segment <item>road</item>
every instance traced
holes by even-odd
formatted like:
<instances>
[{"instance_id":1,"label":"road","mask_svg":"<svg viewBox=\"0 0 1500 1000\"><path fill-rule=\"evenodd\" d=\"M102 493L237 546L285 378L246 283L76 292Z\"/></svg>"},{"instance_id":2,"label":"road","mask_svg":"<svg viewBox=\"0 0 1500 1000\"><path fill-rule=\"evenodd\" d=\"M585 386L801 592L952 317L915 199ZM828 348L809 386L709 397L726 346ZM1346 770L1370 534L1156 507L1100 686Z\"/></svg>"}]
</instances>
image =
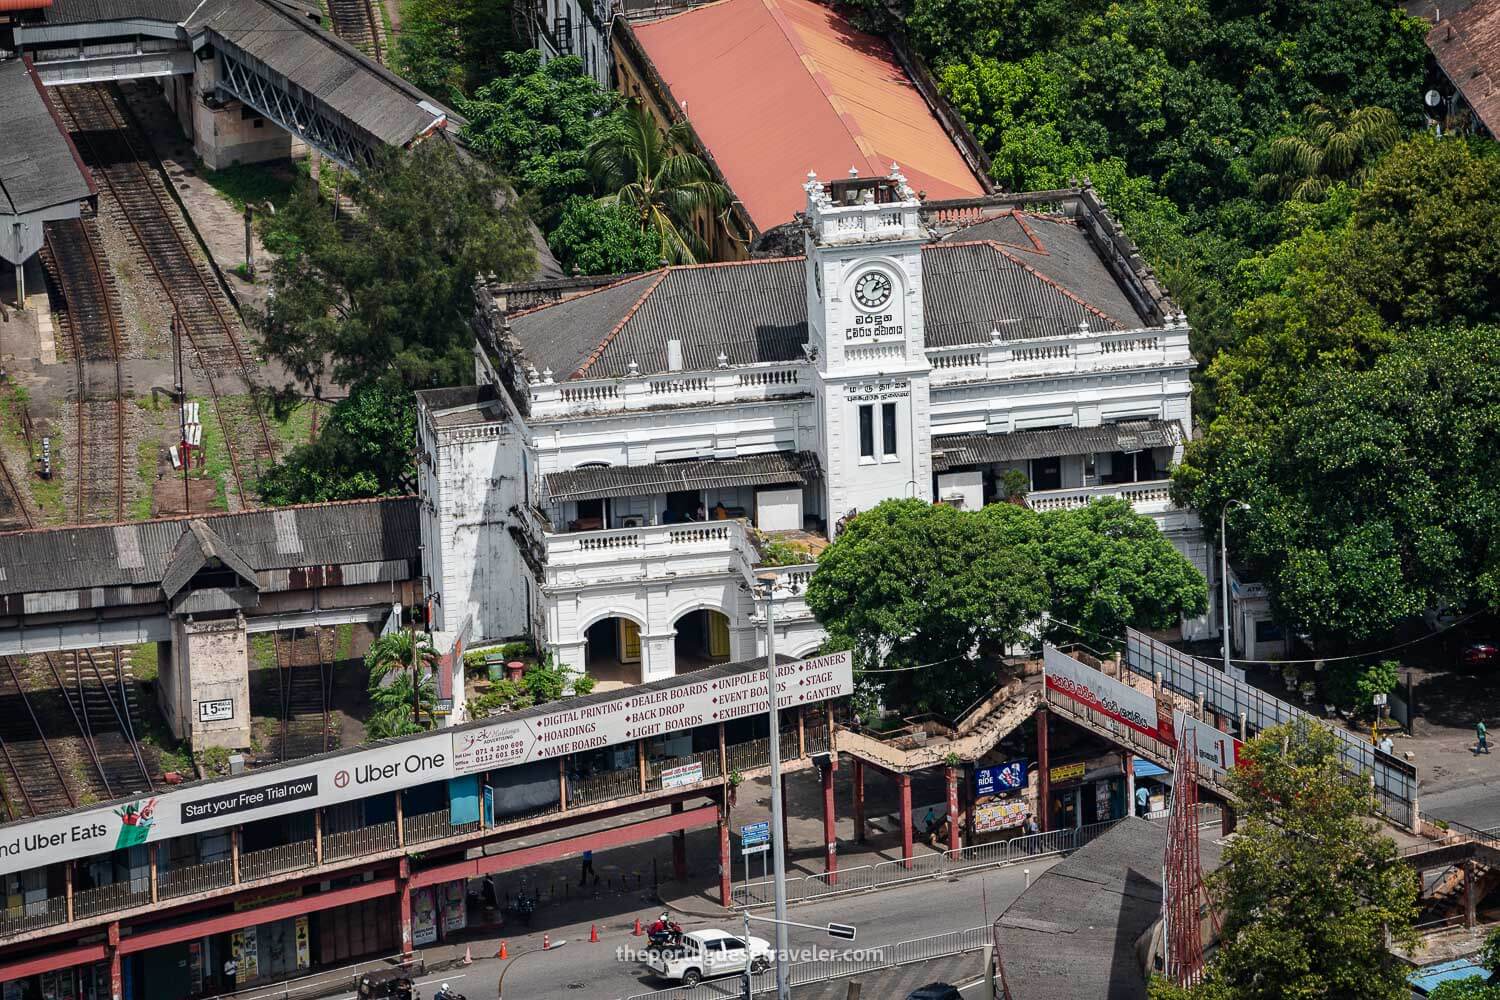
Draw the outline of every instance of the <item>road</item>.
<instances>
[{"instance_id":1,"label":"road","mask_svg":"<svg viewBox=\"0 0 1500 1000\"><path fill-rule=\"evenodd\" d=\"M504 981L505 996L530 1000L567 1000L626 997L671 986L657 979L627 952L644 942L616 924L602 932L600 943L588 943L589 923L550 929L551 941L567 940L563 948L540 952L540 935L508 936L509 962L477 957L471 966L433 977L422 989L428 997L443 980L472 1000L495 1000L501 971L508 965ZM1024 890L1026 877L1020 866L993 870L944 881L925 881L902 887L848 896L791 908L790 918L805 923L841 922L856 925L859 937L852 947L862 949L988 924ZM817 932L793 928L790 940L791 950L843 948L847 943L832 941ZM737 929L738 917L714 919L690 917L682 921L687 930L716 926ZM1060 860L1055 858L1030 862L1027 866L1035 878ZM773 927L762 924L751 933L773 940ZM493 943L473 947L476 954L493 954ZM642 907L641 917L650 918L649 908Z\"/></svg>"},{"instance_id":2,"label":"road","mask_svg":"<svg viewBox=\"0 0 1500 1000\"><path fill-rule=\"evenodd\" d=\"M1500 829L1500 775L1492 780L1434 792L1423 791L1420 806L1423 816L1431 818L1439 818L1483 830Z\"/></svg>"}]
</instances>

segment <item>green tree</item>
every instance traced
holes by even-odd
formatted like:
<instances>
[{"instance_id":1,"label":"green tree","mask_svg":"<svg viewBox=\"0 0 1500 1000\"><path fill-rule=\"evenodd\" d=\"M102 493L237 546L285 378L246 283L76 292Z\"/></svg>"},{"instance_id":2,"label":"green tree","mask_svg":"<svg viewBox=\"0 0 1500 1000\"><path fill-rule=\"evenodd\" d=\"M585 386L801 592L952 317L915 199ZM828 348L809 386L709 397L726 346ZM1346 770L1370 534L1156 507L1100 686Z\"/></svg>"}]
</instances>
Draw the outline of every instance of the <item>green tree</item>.
<instances>
[{"instance_id":1,"label":"green tree","mask_svg":"<svg viewBox=\"0 0 1500 1000\"><path fill-rule=\"evenodd\" d=\"M1261 189L1275 191L1283 197L1311 201L1320 201L1335 182L1344 181L1358 187L1369 175L1375 163L1401 137L1397 116L1387 109L1376 107L1359 108L1343 114L1315 102L1304 110L1305 125L1301 133L1278 137L1269 145L1268 172L1259 179Z\"/></svg>"},{"instance_id":2,"label":"green tree","mask_svg":"<svg viewBox=\"0 0 1500 1000\"><path fill-rule=\"evenodd\" d=\"M648 270L659 266L661 237L655 230L642 230L630 210L618 204L602 204L591 198L575 196L566 201L557 225L548 235L548 242L564 271L591 275L614 274Z\"/></svg>"},{"instance_id":3,"label":"green tree","mask_svg":"<svg viewBox=\"0 0 1500 1000\"><path fill-rule=\"evenodd\" d=\"M412 455L415 444L416 414L412 391L388 378L356 384L347 397L334 403L317 439L292 450L259 477L254 487L262 503L278 506L405 494L413 492Z\"/></svg>"},{"instance_id":4,"label":"green tree","mask_svg":"<svg viewBox=\"0 0 1500 1000\"><path fill-rule=\"evenodd\" d=\"M445 101L467 92L497 75L500 69L498 58L517 46L511 31L511 4L506 0L403 0L401 7L401 29L394 42L394 68L417 87Z\"/></svg>"},{"instance_id":5,"label":"green tree","mask_svg":"<svg viewBox=\"0 0 1500 1000\"><path fill-rule=\"evenodd\" d=\"M889 500L859 514L821 555L806 595L809 606L830 635L831 648L854 649L859 667L888 669L949 660L942 668L875 675L888 703L914 710L960 710L989 688L993 676L970 657L1024 640L1026 625L1038 619L1046 607L1047 589L1033 543L1012 544L1015 535L1003 520L917 500Z\"/></svg>"},{"instance_id":6,"label":"green tree","mask_svg":"<svg viewBox=\"0 0 1500 1000\"><path fill-rule=\"evenodd\" d=\"M625 207L635 218L640 231L659 235L659 258L676 264L706 259L707 249L693 227L694 215L701 210L716 213L728 207L729 191L713 179L703 159L687 150L691 132L685 118L663 132L652 112L638 100L632 100L615 114L587 149L588 164L601 190L608 192L600 201Z\"/></svg>"},{"instance_id":7,"label":"green tree","mask_svg":"<svg viewBox=\"0 0 1500 1000\"><path fill-rule=\"evenodd\" d=\"M1380 832L1365 784L1340 770L1338 738L1319 723L1306 721L1266 730L1244 746L1230 781L1240 815L1239 835L1226 846L1222 866L1207 881L1222 912L1222 933L1203 987L1175 994L1193 1000L1288 1000L1292 998L1360 998L1364 1000L1405 1000L1409 995L1403 964L1386 950L1386 934L1402 945L1413 945L1418 885L1415 872L1398 861L1396 844Z\"/></svg>"},{"instance_id":8,"label":"green tree","mask_svg":"<svg viewBox=\"0 0 1500 1000\"><path fill-rule=\"evenodd\" d=\"M1393 660L1370 662L1355 660L1345 660L1329 664L1326 668L1326 687L1328 695L1335 705L1346 710L1353 710L1367 716L1373 713L1374 695L1391 693L1397 688L1399 663Z\"/></svg>"},{"instance_id":9,"label":"green tree","mask_svg":"<svg viewBox=\"0 0 1500 1000\"><path fill-rule=\"evenodd\" d=\"M1477 974L1473 977L1462 980L1441 983L1428 995L1430 1000L1500 1000L1500 986L1487 983L1484 976Z\"/></svg>"},{"instance_id":10,"label":"green tree","mask_svg":"<svg viewBox=\"0 0 1500 1000\"><path fill-rule=\"evenodd\" d=\"M489 271L513 280L530 272L535 259L525 218L515 207L501 207L493 178L440 139L429 139L409 151L389 151L345 189L355 209L336 218L311 184L304 185L276 218L276 228L294 238L299 251L276 260L272 273L273 294L264 312L256 317L267 348L303 384L316 387L329 378L346 385L393 376L408 387L463 383L472 370L470 319L474 278Z\"/></svg>"},{"instance_id":11,"label":"green tree","mask_svg":"<svg viewBox=\"0 0 1500 1000\"><path fill-rule=\"evenodd\" d=\"M1182 618L1202 614L1207 608L1207 584L1202 575L1172 544L1149 517L1135 513L1128 501L1102 498L1079 508L1043 513L1038 519L1038 549L1050 594L1050 614L1061 623L1049 630L1054 638L1078 638L1080 628L1086 641L1122 643L1126 627L1161 630L1177 624ZM1014 507L995 505L985 509L985 516L1004 514L1014 519Z\"/></svg>"},{"instance_id":12,"label":"green tree","mask_svg":"<svg viewBox=\"0 0 1500 1000\"><path fill-rule=\"evenodd\" d=\"M564 56L543 64L540 50L502 53L500 58L505 73L477 90L472 99L458 99L456 108L469 119L464 133L472 148L515 183L541 225L550 225L570 196L592 193L585 151L598 134L605 117L616 109L620 99L612 92L601 88L585 71L578 56Z\"/></svg>"},{"instance_id":13,"label":"green tree","mask_svg":"<svg viewBox=\"0 0 1500 1000\"><path fill-rule=\"evenodd\" d=\"M412 630L400 629L377 637L364 657L369 678L368 687L372 711L366 726L367 739L378 739L430 729L433 722L435 701L434 674L438 661L438 655L429 638Z\"/></svg>"}]
</instances>

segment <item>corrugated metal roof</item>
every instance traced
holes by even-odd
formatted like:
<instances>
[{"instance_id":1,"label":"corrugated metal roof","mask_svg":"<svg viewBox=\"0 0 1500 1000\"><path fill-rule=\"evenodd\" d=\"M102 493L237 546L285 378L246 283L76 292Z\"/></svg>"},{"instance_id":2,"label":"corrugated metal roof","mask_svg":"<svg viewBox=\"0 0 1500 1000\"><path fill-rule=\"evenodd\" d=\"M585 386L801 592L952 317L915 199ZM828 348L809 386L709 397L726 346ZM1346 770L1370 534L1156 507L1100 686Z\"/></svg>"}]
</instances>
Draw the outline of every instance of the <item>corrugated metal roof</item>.
<instances>
[{"instance_id":1,"label":"corrugated metal roof","mask_svg":"<svg viewBox=\"0 0 1500 1000\"><path fill-rule=\"evenodd\" d=\"M199 520L217 537L219 546L239 561L235 572L255 574L266 570L417 559L419 555L420 537L416 497L315 505L195 518L178 518L128 524L55 528L0 534L0 564L6 567L5 579L0 580L0 595L105 587L158 585L166 578L172 555L193 520ZM292 552L286 543L288 514L301 547Z\"/></svg>"},{"instance_id":2,"label":"corrugated metal roof","mask_svg":"<svg viewBox=\"0 0 1500 1000\"><path fill-rule=\"evenodd\" d=\"M269 0L213 0L192 18L194 23L297 85L326 106L381 142L403 147L433 126L434 115L418 105L424 101L440 107L437 102L365 56L362 52L307 19ZM464 121L449 109L441 108L455 125Z\"/></svg>"},{"instance_id":3,"label":"corrugated metal roof","mask_svg":"<svg viewBox=\"0 0 1500 1000\"><path fill-rule=\"evenodd\" d=\"M44 24L60 25L127 20L152 20L172 24L182 23L200 4L202 0L56 0L44 14Z\"/></svg>"},{"instance_id":4,"label":"corrugated metal roof","mask_svg":"<svg viewBox=\"0 0 1500 1000\"><path fill-rule=\"evenodd\" d=\"M1426 38L1427 45L1448 78L1492 136L1500 137L1500 0L1479 0L1467 9L1450 12L1444 7L1445 16L1432 27Z\"/></svg>"},{"instance_id":5,"label":"corrugated metal roof","mask_svg":"<svg viewBox=\"0 0 1500 1000\"><path fill-rule=\"evenodd\" d=\"M1004 433L937 436L932 439L932 465L934 473L975 465L1094 453L1122 451L1128 452L1158 447L1174 446L1184 439L1180 423L1174 420L1148 420L1113 423L1092 427L1065 427Z\"/></svg>"},{"instance_id":6,"label":"corrugated metal roof","mask_svg":"<svg viewBox=\"0 0 1500 1000\"><path fill-rule=\"evenodd\" d=\"M842 177L854 166L862 176L882 176L897 162L913 187L938 200L983 195L984 189L883 38L862 32L836 11L813 0L721 0L651 22L630 24L630 28L760 231L788 222L805 204L801 185L810 169L825 177Z\"/></svg>"},{"instance_id":7,"label":"corrugated metal roof","mask_svg":"<svg viewBox=\"0 0 1500 1000\"><path fill-rule=\"evenodd\" d=\"M551 502L577 501L610 497L653 495L677 491L783 484L807 484L820 477L820 466L814 452L778 452L728 459L693 460L637 466L588 467L545 475L545 490Z\"/></svg>"},{"instance_id":8,"label":"corrugated metal roof","mask_svg":"<svg viewBox=\"0 0 1500 1000\"><path fill-rule=\"evenodd\" d=\"M21 215L85 199L93 193L90 181L83 171L69 139L59 127L48 106L41 86L23 59L0 62L0 122L4 123L5 144L0 149L0 217Z\"/></svg>"},{"instance_id":9,"label":"corrugated metal roof","mask_svg":"<svg viewBox=\"0 0 1500 1000\"><path fill-rule=\"evenodd\" d=\"M667 343L674 338L683 344L683 371L715 370L720 352L731 365L799 360L807 337L805 266L801 256L721 264L671 267L624 279L617 284L513 316L510 327L537 371L550 370L556 379L624 377L634 361L641 376L668 372ZM941 242L924 247L923 266L926 343L929 348L989 343L994 329L1007 341L1073 333L1085 320L1096 331L1145 326L1083 232L1067 223L1028 222L1042 241L1043 250L1024 251L994 242Z\"/></svg>"}]
</instances>

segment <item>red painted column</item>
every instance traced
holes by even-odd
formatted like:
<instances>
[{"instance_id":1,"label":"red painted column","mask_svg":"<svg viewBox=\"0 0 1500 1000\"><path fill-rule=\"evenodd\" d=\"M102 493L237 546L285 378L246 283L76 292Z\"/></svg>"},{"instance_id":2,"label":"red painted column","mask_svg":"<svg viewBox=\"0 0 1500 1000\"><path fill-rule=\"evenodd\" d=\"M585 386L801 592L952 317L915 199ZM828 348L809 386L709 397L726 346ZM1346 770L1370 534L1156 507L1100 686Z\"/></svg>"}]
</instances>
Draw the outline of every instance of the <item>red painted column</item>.
<instances>
[{"instance_id":1,"label":"red painted column","mask_svg":"<svg viewBox=\"0 0 1500 1000\"><path fill-rule=\"evenodd\" d=\"M119 922L111 922L107 928L107 938L106 949L109 957L110 975L110 986L112 1000L121 1000L123 993L123 980L120 947Z\"/></svg>"},{"instance_id":2,"label":"red painted column","mask_svg":"<svg viewBox=\"0 0 1500 1000\"><path fill-rule=\"evenodd\" d=\"M687 869L685 831L679 831L672 834L672 849L674 878L679 882L687 880ZM670 810L672 814L680 814L684 809L684 805L680 800L671 804Z\"/></svg>"},{"instance_id":3,"label":"red painted column","mask_svg":"<svg viewBox=\"0 0 1500 1000\"><path fill-rule=\"evenodd\" d=\"M730 816L727 803L721 803L718 822L720 886L721 905L728 908L731 904L731 871L730 848Z\"/></svg>"},{"instance_id":4,"label":"red painted column","mask_svg":"<svg viewBox=\"0 0 1500 1000\"><path fill-rule=\"evenodd\" d=\"M1048 730L1049 714L1045 707L1040 707L1036 716L1038 773L1038 783L1037 821L1041 832L1050 830L1050 790L1049 737Z\"/></svg>"},{"instance_id":5,"label":"red painted column","mask_svg":"<svg viewBox=\"0 0 1500 1000\"><path fill-rule=\"evenodd\" d=\"M949 765L946 769L947 789L948 835L948 850L952 852L958 851L960 847L959 802L958 768Z\"/></svg>"},{"instance_id":6,"label":"red painted column","mask_svg":"<svg viewBox=\"0 0 1500 1000\"><path fill-rule=\"evenodd\" d=\"M403 958L410 957L414 952L412 906L409 864L407 857L401 857L399 867L398 883L401 954Z\"/></svg>"},{"instance_id":7,"label":"red painted column","mask_svg":"<svg viewBox=\"0 0 1500 1000\"><path fill-rule=\"evenodd\" d=\"M837 860L836 819L834 789L834 768L831 760L829 764L822 772L824 834L826 857L825 870L828 876L827 881L830 885L837 884Z\"/></svg>"},{"instance_id":8,"label":"red painted column","mask_svg":"<svg viewBox=\"0 0 1500 1000\"><path fill-rule=\"evenodd\" d=\"M902 829L902 858L904 867L911 868L913 856L913 831L911 789L911 776L907 773L903 773L898 776L900 795L900 817Z\"/></svg>"},{"instance_id":9,"label":"red painted column","mask_svg":"<svg viewBox=\"0 0 1500 1000\"><path fill-rule=\"evenodd\" d=\"M1221 835L1226 837L1234 832L1237 822L1236 814L1232 805L1226 802L1220 804L1221 816Z\"/></svg>"},{"instance_id":10,"label":"red painted column","mask_svg":"<svg viewBox=\"0 0 1500 1000\"><path fill-rule=\"evenodd\" d=\"M863 844L866 840L865 803L865 766L863 761L857 758L854 760L853 783L853 813L856 841Z\"/></svg>"}]
</instances>

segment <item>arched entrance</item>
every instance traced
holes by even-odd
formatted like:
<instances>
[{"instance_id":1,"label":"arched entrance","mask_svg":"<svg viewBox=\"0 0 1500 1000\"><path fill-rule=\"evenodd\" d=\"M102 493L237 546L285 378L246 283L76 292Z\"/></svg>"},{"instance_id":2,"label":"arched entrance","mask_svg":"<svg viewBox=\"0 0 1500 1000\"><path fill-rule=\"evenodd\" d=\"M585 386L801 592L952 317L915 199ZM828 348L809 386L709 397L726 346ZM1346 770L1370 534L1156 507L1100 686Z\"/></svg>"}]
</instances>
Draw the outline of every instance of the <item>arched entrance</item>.
<instances>
[{"instance_id":1,"label":"arched entrance","mask_svg":"<svg viewBox=\"0 0 1500 1000\"><path fill-rule=\"evenodd\" d=\"M730 634L728 617L721 612L711 609L697 609L684 615L675 622L676 636L674 642L676 670L678 674L728 661L730 657Z\"/></svg>"},{"instance_id":2,"label":"arched entrance","mask_svg":"<svg viewBox=\"0 0 1500 1000\"><path fill-rule=\"evenodd\" d=\"M639 625L631 619L613 615L600 620L586 629L586 673L596 680L596 690L603 690L641 683L643 678L643 651Z\"/></svg>"}]
</instances>

